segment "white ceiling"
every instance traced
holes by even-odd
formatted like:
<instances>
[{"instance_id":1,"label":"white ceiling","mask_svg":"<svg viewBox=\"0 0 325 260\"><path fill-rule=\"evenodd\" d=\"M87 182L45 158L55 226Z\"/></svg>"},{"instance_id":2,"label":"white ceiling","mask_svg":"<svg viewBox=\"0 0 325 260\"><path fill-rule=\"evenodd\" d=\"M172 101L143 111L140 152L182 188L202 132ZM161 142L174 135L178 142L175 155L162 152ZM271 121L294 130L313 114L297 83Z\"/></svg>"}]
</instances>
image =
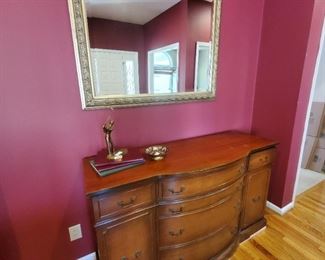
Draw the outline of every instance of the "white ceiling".
<instances>
[{"instance_id":1,"label":"white ceiling","mask_svg":"<svg viewBox=\"0 0 325 260\"><path fill-rule=\"evenodd\" d=\"M131 23L136 24L142 25L148 22L182 0L85 0L86 7L87 17L93 17Z\"/></svg>"}]
</instances>

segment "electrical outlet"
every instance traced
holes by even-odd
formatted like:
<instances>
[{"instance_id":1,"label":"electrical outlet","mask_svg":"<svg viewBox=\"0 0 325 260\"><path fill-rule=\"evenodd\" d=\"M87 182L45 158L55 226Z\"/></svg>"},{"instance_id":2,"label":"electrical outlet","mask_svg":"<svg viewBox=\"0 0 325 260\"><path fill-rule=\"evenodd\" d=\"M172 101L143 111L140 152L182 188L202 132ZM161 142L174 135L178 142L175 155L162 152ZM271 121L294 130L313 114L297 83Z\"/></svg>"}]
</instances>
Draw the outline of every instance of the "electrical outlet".
<instances>
[{"instance_id":1,"label":"electrical outlet","mask_svg":"<svg viewBox=\"0 0 325 260\"><path fill-rule=\"evenodd\" d=\"M74 226L72 226L68 228L70 237L70 241L72 241L82 238L81 226L82 225L78 224Z\"/></svg>"}]
</instances>

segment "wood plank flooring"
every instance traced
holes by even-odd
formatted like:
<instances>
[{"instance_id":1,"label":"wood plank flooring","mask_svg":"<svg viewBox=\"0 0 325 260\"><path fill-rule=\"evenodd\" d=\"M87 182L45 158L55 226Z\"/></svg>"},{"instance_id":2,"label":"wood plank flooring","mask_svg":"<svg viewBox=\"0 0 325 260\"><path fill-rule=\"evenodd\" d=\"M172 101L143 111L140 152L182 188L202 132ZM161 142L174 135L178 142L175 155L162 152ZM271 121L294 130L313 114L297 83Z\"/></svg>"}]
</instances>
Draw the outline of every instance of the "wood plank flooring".
<instances>
[{"instance_id":1,"label":"wood plank flooring","mask_svg":"<svg viewBox=\"0 0 325 260\"><path fill-rule=\"evenodd\" d=\"M254 259L271 260L275 259L284 260L288 259L297 260L325 260L325 181L322 182L301 194L297 198L294 209L293 209L285 215L281 216L269 210L266 212L267 226L264 230L242 243L236 251L231 260L247 260Z\"/></svg>"}]
</instances>

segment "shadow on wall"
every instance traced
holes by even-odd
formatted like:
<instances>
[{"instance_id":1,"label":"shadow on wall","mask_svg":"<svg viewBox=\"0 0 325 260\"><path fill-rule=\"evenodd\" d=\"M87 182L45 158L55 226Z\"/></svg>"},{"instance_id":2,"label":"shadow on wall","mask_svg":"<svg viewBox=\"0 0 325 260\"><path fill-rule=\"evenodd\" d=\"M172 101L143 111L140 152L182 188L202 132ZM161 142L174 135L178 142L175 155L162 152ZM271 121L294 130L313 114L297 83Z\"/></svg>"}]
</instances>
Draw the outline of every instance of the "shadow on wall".
<instances>
[{"instance_id":1,"label":"shadow on wall","mask_svg":"<svg viewBox=\"0 0 325 260\"><path fill-rule=\"evenodd\" d=\"M0 188L0 248L1 246L0 253L0 260L17 260L21 258L20 251L15 234L12 223L11 222L7 206L4 200L4 196L1 187Z\"/></svg>"}]
</instances>

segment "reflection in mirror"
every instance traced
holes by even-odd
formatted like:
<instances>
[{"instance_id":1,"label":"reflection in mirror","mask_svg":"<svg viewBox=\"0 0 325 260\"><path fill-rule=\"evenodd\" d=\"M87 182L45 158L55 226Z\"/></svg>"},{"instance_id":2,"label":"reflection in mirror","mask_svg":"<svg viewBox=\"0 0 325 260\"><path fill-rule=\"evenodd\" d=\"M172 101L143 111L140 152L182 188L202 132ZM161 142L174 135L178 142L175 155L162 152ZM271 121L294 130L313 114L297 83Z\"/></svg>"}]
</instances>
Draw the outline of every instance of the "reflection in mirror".
<instances>
[{"instance_id":1,"label":"reflection in mirror","mask_svg":"<svg viewBox=\"0 0 325 260\"><path fill-rule=\"evenodd\" d=\"M211 53L211 43L199 42L197 42L196 50L195 77L194 85L195 91L200 92L209 91L211 86L210 82L209 81L211 78L211 73L209 63L210 65Z\"/></svg>"},{"instance_id":2,"label":"reflection in mirror","mask_svg":"<svg viewBox=\"0 0 325 260\"><path fill-rule=\"evenodd\" d=\"M167 103L177 100L182 101L213 98L215 94L215 84L220 12L221 0L78 0L68 0L72 14L72 29L76 31L74 37L77 56L77 64L80 73L81 93L84 107L107 106L113 101L113 105L124 104L131 102L148 103L163 102Z\"/></svg>"},{"instance_id":3,"label":"reflection in mirror","mask_svg":"<svg viewBox=\"0 0 325 260\"><path fill-rule=\"evenodd\" d=\"M91 51L91 56L93 76L93 81L95 93L95 96L116 95L122 95L139 94L139 87L138 64L138 52L98 49L94 49L94 47Z\"/></svg>"},{"instance_id":4,"label":"reflection in mirror","mask_svg":"<svg viewBox=\"0 0 325 260\"><path fill-rule=\"evenodd\" d=\"M86 0L86 7L89 29L89 33L93 71L95 95L101 96L105 95L134 94L144 93L157 94L200 91L209 91L210 86L202 84L209 84L209 75L201 73L199 78L200 88L194 88L194 66L196 46L196 41L211 42L211 34L213 3L205 0L193 0L139 1L129 0L125 1L107 0ZM161 65L153 63L158 57L169 56L171 64ZM131 85L127 78L131 79L137 87L131 88L126 88ZM209 66L208 59L204 65ZM203 59L204 51L202 51L201 60ZM180 59L180 64L178 67L178 59ZM202 60L198 65L204 64Z\"/></svg>"},{"instance_id":5,"label":"reflection in mirror","mask_svg":"<svg viewBox=\"0 0 325 260\"><path fill-rule=\"evenodd\" d=\"M178 64L179 46L179 42L174 44L157 49L148 52L148 79L149 93L153 94L174 93L178 91Z\"/></svg>"}]
</instances>

